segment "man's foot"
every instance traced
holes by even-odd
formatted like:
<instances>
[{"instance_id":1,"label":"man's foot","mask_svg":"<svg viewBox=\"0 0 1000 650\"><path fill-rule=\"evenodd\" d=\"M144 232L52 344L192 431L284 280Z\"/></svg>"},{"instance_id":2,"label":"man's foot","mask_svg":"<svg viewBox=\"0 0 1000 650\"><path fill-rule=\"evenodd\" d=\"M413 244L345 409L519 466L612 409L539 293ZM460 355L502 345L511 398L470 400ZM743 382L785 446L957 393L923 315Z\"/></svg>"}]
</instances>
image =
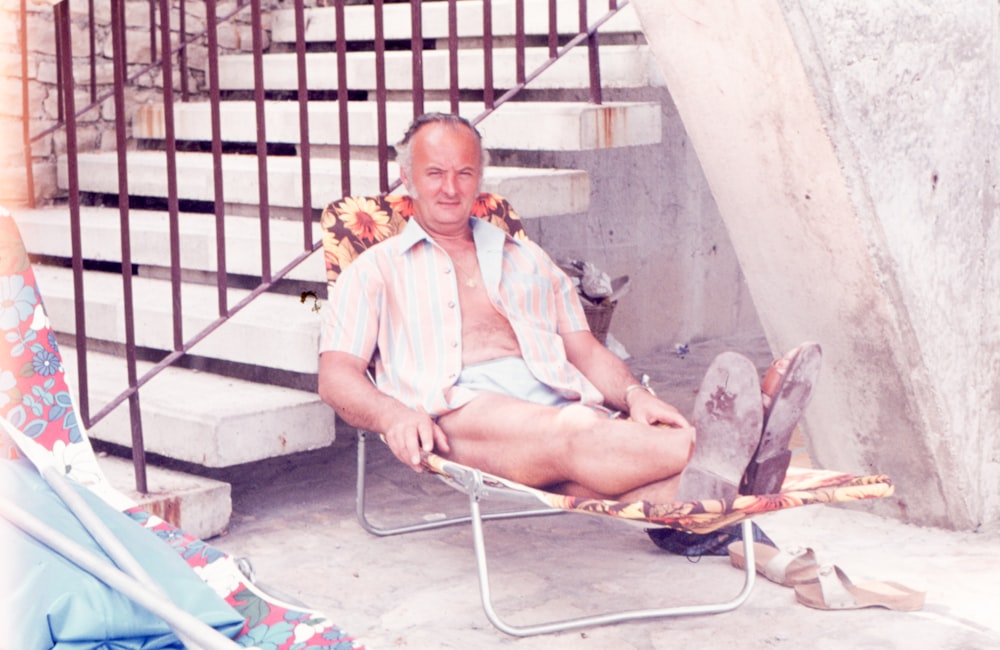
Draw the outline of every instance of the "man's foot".
<instances>
[{"instance_id":1,"label":"man's foot","mask_svg":"<svg viewBox=\"0 0 1000 650\"><path fill-rule=\"evenodd\" d=\"M788 447L791 434L810 400L820 373L822 353L819 343L807 342L792 350L783 357L775 361L768 370L762 383L762 394L764 421L761 439L740 485L740 493L758 495L779 493L792 455Z\"/></svg>"},{"instance_id":2,"label":"man's foot","mask_svg":"<svg viewBox=\"0 0 1000 650\"><path fill-rule=\"evenodd\" d=\"M716 357L706 373L696 399L693 416L696 433L693 454L681 475L677 495L677 501L713 499L733 499L737 494L740 480L760 440L763 415L760 404L760 386L756 368L752 362L742 355L732 352L724 352Z\"/></svg>"}]
</instances>

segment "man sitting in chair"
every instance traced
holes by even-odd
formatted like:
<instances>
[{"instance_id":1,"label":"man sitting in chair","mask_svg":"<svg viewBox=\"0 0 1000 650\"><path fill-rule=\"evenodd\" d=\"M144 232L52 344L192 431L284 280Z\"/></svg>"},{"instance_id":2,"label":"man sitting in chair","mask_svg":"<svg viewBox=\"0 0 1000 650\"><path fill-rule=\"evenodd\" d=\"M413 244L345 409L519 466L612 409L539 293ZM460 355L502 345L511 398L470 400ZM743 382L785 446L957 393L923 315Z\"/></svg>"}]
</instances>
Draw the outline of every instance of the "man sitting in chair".
<instances>
[{"instance_id":1,"label":"man sitting in chair","mask_svg":"<svg viewBox=\"0 0 1000 650\"><path fill-rule=\"evenodd\" d=\"M731 498L740 490L759 493L764 484L780 486L787 463L787 441L809 390L781 390L792 395L783 430L762 437L763 412L758 374L751 361L734 353L721 354L708 370L694 413L697 431L681 413L638 382L623 362L593 337L570 279L535 243L515 239L483 220L471 216L487 159L478 133L468 121L450 114L427 114L414 121L397 148L402 180L413 200L414 214L401 233L366 250L340 275L328 301L321 338L319 394L349 424L381 434L397 458L419 472L421 449L523 484L577 496L665 503L686 499ZM367 377L370 360L376 359L376 384ZM801 387L808 382L788 383L798 372L785 373L787 388ZM629 412L628 420L609 417L609 409Z\"/></svg>"}]
</instances>

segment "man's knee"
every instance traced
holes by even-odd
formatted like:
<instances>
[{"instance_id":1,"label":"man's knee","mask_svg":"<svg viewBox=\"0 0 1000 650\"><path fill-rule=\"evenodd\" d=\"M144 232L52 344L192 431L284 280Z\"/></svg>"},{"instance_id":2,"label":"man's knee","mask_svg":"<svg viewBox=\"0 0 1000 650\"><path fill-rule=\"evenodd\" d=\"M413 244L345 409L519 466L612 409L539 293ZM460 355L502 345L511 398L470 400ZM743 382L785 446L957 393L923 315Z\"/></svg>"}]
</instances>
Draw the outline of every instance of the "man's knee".
<instances>
[{"instance_id":1,"label":"man's knee","mask_svg":"<svg viewBox=\"0 0 1000 650\"><path fill-rule=\"evenodd\" d=\"M578 404L573 404L561 408L555 418L556 424L556 432L566 443L571 444L580 440L581 435L595 430L600 424L601 418L594 410L586 406Z\"/></svg>"}]
</instances>

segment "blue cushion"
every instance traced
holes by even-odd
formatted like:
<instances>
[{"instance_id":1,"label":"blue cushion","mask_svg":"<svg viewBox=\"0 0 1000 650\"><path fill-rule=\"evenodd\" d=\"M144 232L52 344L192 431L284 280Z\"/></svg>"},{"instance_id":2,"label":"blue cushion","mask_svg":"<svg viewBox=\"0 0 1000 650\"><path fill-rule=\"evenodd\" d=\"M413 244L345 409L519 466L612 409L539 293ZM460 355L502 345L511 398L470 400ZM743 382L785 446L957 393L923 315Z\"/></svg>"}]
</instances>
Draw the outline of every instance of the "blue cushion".
<instances>
[{"instance_id":1,"label":"blue cushion","mask_svg":"<svg viewBox=\"0 0 1000 650\"><path fill-rule=\"evenodd\" d=\"M0 518L0 547L6 556L0 593L0 609L8 617L8 624L0 626L0 647L27 650L39 648L103 649L183 647L166 623L5 520ZM178 607L184 609L232 639L239 634L245 620L194 573L181 557L155 536L84 488L74 485L78 492ZM101 558L111 560L28 461L0 461L0 497L15 504Z\"/></svg>"}]
</instances>

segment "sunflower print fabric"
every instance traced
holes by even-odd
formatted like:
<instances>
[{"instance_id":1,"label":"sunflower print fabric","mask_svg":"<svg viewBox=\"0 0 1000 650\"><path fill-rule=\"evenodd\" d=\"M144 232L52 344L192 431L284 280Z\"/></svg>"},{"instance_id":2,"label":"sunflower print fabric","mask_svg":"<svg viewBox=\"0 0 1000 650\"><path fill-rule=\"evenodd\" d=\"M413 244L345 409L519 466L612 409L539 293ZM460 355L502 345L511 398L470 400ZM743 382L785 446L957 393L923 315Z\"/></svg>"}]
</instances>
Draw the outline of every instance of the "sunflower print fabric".
<instances>
[{"instance_id":1,"label":"sunflower print fabric","mask_svg":"<svg viewBox=\"0 0 1000 650\"><path fill-rule=\"evenodd\" d=\"M347 266L366 249L400 232L414 212L412 198L406 195L387 195L372 197L345 197L329 204L322 213L321 221L327 281L332 285ZM495 194L482 193L472 206L472 216L483 219L518 239L527 239L520 218L505 199Z\"/></svg>"}]
</instances>

